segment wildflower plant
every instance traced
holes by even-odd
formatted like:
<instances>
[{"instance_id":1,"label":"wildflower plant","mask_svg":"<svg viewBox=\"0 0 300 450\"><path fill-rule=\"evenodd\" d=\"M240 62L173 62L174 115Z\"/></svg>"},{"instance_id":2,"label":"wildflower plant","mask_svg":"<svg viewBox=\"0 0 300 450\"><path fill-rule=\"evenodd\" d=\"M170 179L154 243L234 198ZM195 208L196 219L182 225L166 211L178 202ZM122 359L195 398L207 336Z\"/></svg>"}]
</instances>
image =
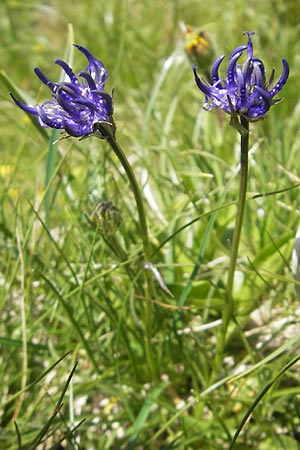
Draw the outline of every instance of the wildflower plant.
<instances>
[{"instance_id":1,"label":"wildflower plant","mask_svg":"<svg viewBox=\"0 0 300 450\"><path fill-rule=\"evenodd\" d=\"M37 106L29 106L19 100L11 93L11 97L17 106L27 113L33 115L43 128L62 129L67 133L67 137L74 137L82 139L94 136L107 141L122 165L132 189L136 204L143 247L143 265L150 259L150 249L146 216L142 194L134 172L128 159L116 140L116 128L113 118L113 95L105 92L105 84L108 78L108 73L103 63L90 53L88 49L80 45L72 44L88 59L88 64L83 71L80 71L77 77L71 67L64 61L56 58L55 63L63 69L69 80L60 82L52 82L40 69L36 68L34 70L39 79L50 89L53 98ZM153 377L156 378L150 340L152 331L151 324L151 304L146 301L144 314L145 332L145 351L150 363ZM146 289L151 290L149 277L146 277Z\"/></svg>"},{"instance_id":2,"label":"wildflower plant","mask_svg":"<svg viewBox=\"0 0 300 450\"><path fill-rule=\"evenodd\" d=\"M219 347L217 357L219 366L221 356L224 350L226 334L229 322L233 314L233 303L232 292L240 238L245 206L248 172L249 130L249 123L264 119L272 106L282 99L273 98L281 91L289 76L289 66L287 60L282 58L283 70L278 81L273 85L275 69L273 69L268 80L266 78L266 70L262 60L254 56L252 40L253 32L246 32L242 33L248 37L247 45L241 45L232 51L229 60L226 77L221 78L218 72L225 55L218 57L213 65L211 75L212 83L210 84L198 76L197 68L193 66L194 77L198 88L205 94L204 110L209 111L216 108L224 111L231 116L230 123L241 135L241 153L240 176L239 194L235 227L232 241L226 290L225 305L223 310L222 333L218 343ZM243 63L239 62L245 52L247 57Z\"/></svg>"},{"instance_id":3,"label":"wildflower plant","mask_svg":"<svg viewBox=\"0 0 300 450\"><path fill-rule=\"evenodd\" d=\"M105 198L92 205L86 219L90 226L85 236L82 226L70 228L73 234L57 246L53 238L54 252L64 257L63 264L58 260L49 266L48 253L35 264L35 249L42 251L45 247L32 245L28 246L17 239L19 259L14 256L22 275L16 270L18 286L25 281L28 289L19 301L28 300L28 318L33 310L29 301L40 293L43 300L53 299L67 315L48 320L49 313L45 314L47 330L58 344L54 354L74 342L73 331L77 331L79 342L74 354L83 346L80 358L88 361L75 384L70 383L76 367L72 371L64 390L70 385L70 424L72 420L73 396L83 392L86 403L79 414L74 408L76 416L88 412L92 418L102 416L101 424L83 429L81 441L93 447L113 446L142 447L149 441L151 446L205 448L227 448L240 413L240 397L246 406L264 380L264 372L257 381L256 374L271 358L249 368L256 384L244 383L240 391L234 368L228 360L223 367L225 348L231 350L228 331L233 321L245 336L235 317L233 287L246 199L250 124L266 118L273 105L280 101L279 95L289 76L289 65L284 58L282 74L276 78L274 68L268 76L263 61L253 54L253 33L245 32L248 41L231 52L224 77L225 55L216 59L212 36L187 26L184 48L193 65L195 83L204 96L204 111L223 110L230 118L230 124L239 132L241 157L239 194L224 297L219 275L207 270L199 276L200 266L219 211L229 205L223 203L224 193L213 208L207 207L202 214L181 226L183 211L190 218L190 197L186 195L186 186L192 190L196 160L191 158L192 169L191 174L184 149L190 150L190 135L187 131L171 143L168 158L186 158L180 172L187 180L182 191L179 183L160 199L172 222L160 225L153 214L156 250L150 245L143 196L129 159L120 146L114 118L114 91L107 91L108 72L104 64L85 47L74 45L76 54L88 61L78 73L72 67L72 57L54 61L62 71L65 79L53 82L37 67L34 72L50 94L49 99L39 104L26 102L18 90L11 86L13 103L30 117L44 135L52 128L48 155L53 151L51 144L60 145L58 135L79 140L97 137L96 143L109 147L118 159L133 191L139 228L137 254L127 244L134 234L115 204ZM166 101L167 121L161 128L163 113L155 115L155 129L161 141L168 142L170 124L177 123L186 126L186 117L176 103L170 104L169 89L160 89ZM167 152L150 153L146 156L156 178L158 192L171 183L177 164L172 164L172 172L168 170ZM165 259L169 274L168 287L151 258L169 243ZM209 217L209 221L190 230L197 238L181 244L179 233L203 217ZM26 338L26 324L24 320L24 355L27 343L30 357L37 347L35 342L31 343L31 331ZM259 401L282 375L281 370L258 396ZM155 287L170 297L174 297L174 303L161 302ZM109 177L104 163L101 184L108 191ZM256 404L245 416L232 441L231 447ZM98 166L88 174L90 184L99 176ZM141 126L139 121L131 135L137 143ZM138 82L134 92L137 98L146 98ZM30 275L23 271L23 252L29 263ZM121 423L124 436L117 435L115 417ZM181 277L190 265L194 267L190 279ZM21 394L38 383L23 382ZM163 154L166 170L155 164ZM53 304L42 300L41 306L48 312ZM179 63L174 69L174 74L182 76L182 67ZM118 181L118 192L125 195L121 190L124 180L122 175ZM288 371L298 360L298 356L283 368ZM122 77L124 93L131 80ZM221 321L219 317L219 300L224 301ZM99 235L107 247L95 245ZM48 190L54 172L54 168L45 184ZM200 248L196 262L194 250L200 241ZM149 74L153 74L153 61L149 58ZM31 280L43 281L32 285L35 290L31 296ZM246 440L250 442L257 431L256 427ZM107 265L115 256L120 264ZM231 402L239 405L230 415ZM186 432L186 423L192 427L192 434ZM36 367L34 358L34 372L27 373L34 379ZM160 77L154 92L161 88ZM46 212L46 193L42 204ZM270 353L272 358L279 355L278 351ZM33 321L36 327L40 327L40 320ZM292 349L298 345L295 335ZM155 103L151 98L149 112ZM48 231L47 214L44 228ZM176 195L176 205L170 210ZM44 226L37 209L36 215ZM243 356L242 365L249 360ZM68 433L75 432L81 423ZM48 235L52 244L51 228ZM272 369L267 366L267 377ZM179 134L182 126L175 127ZM173 90L173 77L169 83ZM27 366L32 370L30 358ZM42 441L42 431L37 437ZM71 327L64 327L69 320ZM62 402L62 395L55 412ZM212 259L216 253L212 247ZM218 318L210 323L210 317ZM251 398L247 397L251 387Z\"/></svg>"}]
</instances>

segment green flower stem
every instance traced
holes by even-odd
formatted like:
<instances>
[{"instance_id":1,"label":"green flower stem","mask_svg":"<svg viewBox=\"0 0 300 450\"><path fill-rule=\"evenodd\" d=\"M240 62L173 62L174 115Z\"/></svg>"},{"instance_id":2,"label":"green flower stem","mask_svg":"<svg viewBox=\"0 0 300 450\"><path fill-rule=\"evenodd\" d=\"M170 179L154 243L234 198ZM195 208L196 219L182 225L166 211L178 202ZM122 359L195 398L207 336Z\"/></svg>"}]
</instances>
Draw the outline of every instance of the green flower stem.
<instances>
[{"instance_id":1,"label":"green flower stem","mask_svg":"<svg viewBox=\"0 0 300 450\"><path fill-rule=\"evenodd\" d=\"M249 135L249 122L241 116L241 124L248 132L242 135L241 136L241 151L239 195L238 200L236 220L230 254L230 258L228 276L226 290L226 298L227 308L225 308L223 316L223 327L226 333L233 310L233 297L232 295L234 279L238 254L239 245L244 214L246 195L247 190L248 168Z\"/></svg>"},{"instance_id":2,"label":"green flower stem","mask_svg":"<svg viewBox=\"0 0 300 450\"><path fill-rule=\"evenodd\" d=\"M133 170L125 154L117 142L114 133L113 128L110 124L104 123L97 124L98 129L108 142L124 169L132 189L134 195L138 213L140 230L142 238L144 255L144 260L147 261L150 259L150 247L146 217L143 199L141 191ZM151 341L152 333L152 306L150 293L152 292L152 281L146 273L147 288L146 291L146 299L144 303L145 307L144 309L143 320L145 328L145 348L146 356L150 366L153 379L157 379L157 371L155 365L153 354Z\"/></svg>"},{"instance_id":3,"label":"green flower stem","mask_svg":"<svg viewBox=\"0 0 300 450\"><path fill-rule=\"evenodd\" d=\"M146 261L150 256L150 249L145 209L141 191L133 170L125 154L117 142L113 133L110 125L104 123L102 124L97 124L98 128L105 137L117 157L122 165L124 169L132 189L134 195L138 213L140 229L143 243L143 248Z\"/></svg>"},{"instance_id":4,"label":"green flower stem","mask_svg":"<svg viewBox=\"0 0 300 450\"><path fill-rule=\"evenodd\" d=\"M241 135L241 148L240 171L240 175L239 194L238 199L236 220L235 225L231 248L227 282L226 288L224 310L223 308L221 335L218 340L217 358L218 362L217 366L219 367L221 362L226 341L226 335L230 321L233 317L233 293L234 277L236 268L241 232L243 221L246 197L248 173L248 163L249 141L249 121L241 116L241 125L244 131Z\"/></svg>"}]
</instances>

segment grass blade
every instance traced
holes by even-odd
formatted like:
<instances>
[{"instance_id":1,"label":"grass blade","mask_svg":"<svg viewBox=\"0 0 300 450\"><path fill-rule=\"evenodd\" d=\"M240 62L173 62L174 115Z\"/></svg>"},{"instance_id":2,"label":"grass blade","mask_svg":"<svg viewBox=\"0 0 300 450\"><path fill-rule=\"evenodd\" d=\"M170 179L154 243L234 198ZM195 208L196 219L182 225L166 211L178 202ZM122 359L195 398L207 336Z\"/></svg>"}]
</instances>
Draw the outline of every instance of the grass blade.
<instances>
[{"instance_id":1,"label":"grass blade","mask_svg":"<svg viewBox=\"0 0 300 450\"><path fill-rule=\"evenodd\" d=\"M232 450L237 440L240 433L248 419L256 407L263 398L272 387L284 374L288 370L300 360L300 355L298 355L294 358L280 370L278 374L274 377L272 379L260 392L250 407L247 411L242 419L234 436L230 445L229 450Z\"/></svg>"}]
</instances>

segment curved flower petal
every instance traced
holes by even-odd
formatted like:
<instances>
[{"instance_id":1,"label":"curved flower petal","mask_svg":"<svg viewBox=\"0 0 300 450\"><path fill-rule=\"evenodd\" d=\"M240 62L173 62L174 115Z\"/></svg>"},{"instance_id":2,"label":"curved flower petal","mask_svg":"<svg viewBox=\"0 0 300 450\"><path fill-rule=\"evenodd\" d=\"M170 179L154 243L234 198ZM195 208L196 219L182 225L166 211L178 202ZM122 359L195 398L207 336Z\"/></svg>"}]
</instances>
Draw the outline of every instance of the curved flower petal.
<instances>
[{"instance_id":1,"label":"curved flower petal","mask_svg":"<svg viewBox=\"0 0 300 450\"><path fill-rule=\"evenodd\" d=\"M96 90L97 88L96 84L94 80L90 74L86 72L79 72L79 76L85 79L86 80L88 85L91 90Z\"/></svg>"},{"instance_id":2,"label":"curved flower petal","mask_svg":"<svg viewBox=\"0 0 300 450\"><path fill-rule=\"evenodd\" d=\"M248 57L250 57L250 59L253 55L253 45L251 37L256 33L253 30L252 32L244 31L243 34L248 36L248 40L247 49Z\"/></svg>"},{"instance_id":3,"label":"curved flower petal","mask_svg":"<svg viewBox=\"0 0 300 450\"><path fill-rule=\"evenodd\" d=\"M90 73L92 77L95 81L97 85L104 85L107 80L108 76L107 72L102 62L96 58L84 47L80 45L74 44L75 47L84 54L87 58L89 63L85 70L85 71Z\"/></svg>"},{"instance_id":4,"label":"curved flower petal","mask_svg":"<svg viewBox=\"0 0 300 450\"><path fill-rule=\"evenodd\" d=\"M233 51L230 56L230 60L231 59L238 53L242 53L246 48L247 50L247 46L243 45L238 47L234 50Z\"/></svg>"},{"instance_id":5,"label":"curved flower petal","mask_svg":"<svg viewBox=\"0 0 300 450\"><path fill-rule=\"evenodd\" d=\"M69 96L69 97L74 98L80 97L82 95L82 91L86 88L84 86L80 86L79 82L78 84L77 82L76 85L68 82L61 82L63 83L58 83L58 87L57 92L62 92Z\"/></svg>"},{"instance_id":6,"label":"curved flower petal","mask_svg":"<svg viewBox=\"0 0 300 450\"><path fill-rule=\"evenodd\" d=\"M282 88L285 84L288 78L289 74L289 65L286 59L283 58L282 61L283 66L283 70L282 74L280 78L276 84L272 90L271 88L270 94L272 97L276 95Z\"/></svg>"},{"instance_id":7,"label":"curved flower petal","mask_svg":"<svg viewBox=\"0 0 300 450\"><path fill-rule=\"evenodd\" d=\"M227 81L228 79L228 85L229 89L235 88L236 82L236 64L239 58L241 57L242 53L243 52L239 52L235 54L231 59L228 66L228 76Z\"/></svg>"},{"instance_id":8,"label":"curved flower petal","mask_svg":"<svg viewBox=\"0 0 300 450\"><path fill-rule=\"evenodd\" d=\"M20 107L23 111L28 112L26 113L37 115L38 113L36 108L26 105L17 99L16 99L12 93L10 93L11 98L12 98L16 105Z\"/></svg>"},{"instance_id":9,"label":"curved flower petal","mask_svg":"<svg viewBox=\"0 0 300 450\"><path fill-rule=\"evenodd\" d=\"M211 88L207 85L202 82L198 76L196 69L196 66L193 66L194 77L197 85L201 91L205 93L206 95L210 96L211 90Z\"/></svg>"},{"instance_id":10,"label":"curved flower petal","mask_svg":"<svg viewBox=\"0 0 300 450\"><path fill-rule=\"evenodd\" d=\"M78 80L76 76L70 66L64 61L59 59L55 59L54 62L62 68L65 72L69 78L71 82L72 83L76 84L78 81Z\"/></svg>"},{"instance_id":11,"label":"curved flower petal","mask_svg":"<svg viewBox=\"0 0 300 450\"><path fill-rule=\"evenodd\" d=\"M46 76L39 68L35 67L34 70L35 73L38 77L50 90L54 91L56 87L56 84L54 83L49 79Z\"/></svg>"},{"instance_id":12,"label":"curved flower petal","mask_svg":"<svg viewBox=\"0 0 300 450\"><path fill-rule=\"evenodd\" d=\"M225 55L221 55L221 56L217 58L217 59L213 65L212 70L212 79L213 83L215 83L219 80L219 76L218 72L220 65L224 59L225 57Z\"/></svg>"},{"instance_id":13,"label":"curved flower petal","mask_svg":"<svg viewBox=\"0 0 300 450\"><path fill-rule=\"evenodd\" d=\"M54 128L57 129L62 129L63 127L63 121L61 116L62 115L57 113L57 111L49 109L47 111L47 107L49 106L47 102L44 103L44 104L40 106L40 105L37 106L38 116L41 122L48 127Z\"/></svg>"}]
</instances>

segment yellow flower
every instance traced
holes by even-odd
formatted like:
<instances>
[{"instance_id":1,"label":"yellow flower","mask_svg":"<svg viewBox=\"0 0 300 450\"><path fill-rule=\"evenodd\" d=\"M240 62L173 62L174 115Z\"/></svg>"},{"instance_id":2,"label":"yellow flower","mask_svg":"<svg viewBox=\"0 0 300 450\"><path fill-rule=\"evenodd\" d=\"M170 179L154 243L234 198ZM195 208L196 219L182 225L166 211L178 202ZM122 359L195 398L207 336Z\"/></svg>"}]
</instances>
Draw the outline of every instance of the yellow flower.
<instances>
[{"instance_id":1,"label":"yellow flower","mask_svg":"<svg viewBox=\"0 0 300 450\"><path fill-rule=\"evenodd\" d=\"M202 72L206 72L210 70L211 65L215 58L215 51L213 42L210 36L207 32L197 29L191 26L186 24L186 29L183 36L184 42L184 49L192 63L200 68Z\"/></svg>"}]
</instances>

